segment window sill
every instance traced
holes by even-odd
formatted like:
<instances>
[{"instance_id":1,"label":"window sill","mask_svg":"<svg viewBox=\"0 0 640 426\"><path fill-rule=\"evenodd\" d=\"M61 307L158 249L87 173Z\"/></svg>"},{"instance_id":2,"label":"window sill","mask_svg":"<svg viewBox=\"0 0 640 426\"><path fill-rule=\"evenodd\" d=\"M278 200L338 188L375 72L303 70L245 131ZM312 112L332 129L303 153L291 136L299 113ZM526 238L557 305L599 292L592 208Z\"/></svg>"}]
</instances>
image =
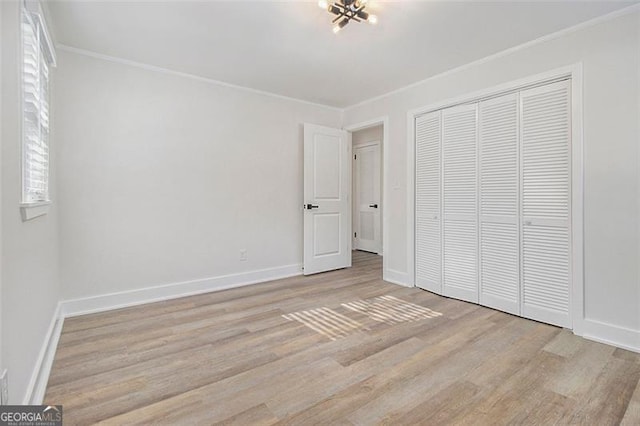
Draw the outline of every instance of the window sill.
<instances>
[{"instance_id":1,"label":"window sill","mask_svg":"<svg viewBox=\"0 0 640 426\"><path fill-rule=\"evenodd\" d=\"M48 213L51 205L51 201L45 201L47 202L42 202L24 203L20 204L20 207L22 219L23 222L28 221Z\"/></svg>"}]
</instances>

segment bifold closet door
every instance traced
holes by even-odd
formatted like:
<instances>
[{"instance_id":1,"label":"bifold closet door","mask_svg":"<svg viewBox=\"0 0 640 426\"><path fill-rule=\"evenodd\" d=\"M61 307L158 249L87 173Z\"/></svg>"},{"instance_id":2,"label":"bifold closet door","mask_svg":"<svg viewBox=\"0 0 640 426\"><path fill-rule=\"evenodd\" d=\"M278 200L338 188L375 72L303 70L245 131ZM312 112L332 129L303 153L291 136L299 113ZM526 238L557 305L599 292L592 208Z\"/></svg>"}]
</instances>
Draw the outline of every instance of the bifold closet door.
<instances>
[{"instance_id":1,"label":"bifold closet door","mask_svg":"<svg viewBox=\"0 0 640 426\"><path fill-rule=\"evenodd\" d=\"M449 108L442 111L443 193L443 295L478 303L478 289L477 186L477 104L469 104Z\"/></svg>"},{"instance_id":2,"label":"bifold closet door","mask_svg":"<svg viewBox=\"0 0 640 426\"><path fill-rule=\"evenodd\" d=\"M416 215L415 219L416 233L416 286L440 294L441 290L442 261L441 238L441 112L435 112L418 117L415 121L416 159Z\"/></svg>"},{"instance_id":3,"label":"bifold closet door","mask_svg":"<svg viewBox=\"0 0 640 426\"><path fill-rule=\"evenodd\" d=\"M521 157L522 177L522 307L522 316L565 327L571 327L570 312L570 285L571 281L570 228L571 207L570 180L571 175L570 162L571 121L570 116L570 81L563 81L520 92L522 153Z\"/></svg>"},{"instance_id":4,"label":"bifold closet door","mask_svg":"<svg viewBox=\"0 0 640 426\"><path fill-rule=\"evenodd\" d=\"M479 103L479 160L480 228L480 304L515 314L520 314L520 292L519 195L519 164L518 103L518 93L513 93Z\"/></svg>"}]
</instances>

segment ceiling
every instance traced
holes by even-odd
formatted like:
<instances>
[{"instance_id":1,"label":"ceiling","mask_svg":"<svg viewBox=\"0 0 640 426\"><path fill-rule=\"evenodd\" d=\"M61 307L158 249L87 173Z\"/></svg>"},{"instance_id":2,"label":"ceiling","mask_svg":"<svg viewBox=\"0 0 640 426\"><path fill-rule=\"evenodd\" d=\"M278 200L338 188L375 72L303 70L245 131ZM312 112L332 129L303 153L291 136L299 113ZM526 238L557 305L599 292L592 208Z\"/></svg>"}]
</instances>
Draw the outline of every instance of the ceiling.
<instances>
[{"instance_id":1,"label":"ceiling","mask_svg":"<svg viewBox=\"0 0 640 426\"><path fill-rule=\"evenodd\" d=\"M54 1L48 1L48 10L56 43L97 53L200 76L228 83L336 107L346 107L506 49L628 6L635 2L601 1L559 1L551 2L529 1L492 2L478 1L406 1L386 2L371 0L369 8L379 17L379 24L351 23L337 34L332 33L331 15L318 7L316 1L126 1Z\"/></svg>"}]
</instances>

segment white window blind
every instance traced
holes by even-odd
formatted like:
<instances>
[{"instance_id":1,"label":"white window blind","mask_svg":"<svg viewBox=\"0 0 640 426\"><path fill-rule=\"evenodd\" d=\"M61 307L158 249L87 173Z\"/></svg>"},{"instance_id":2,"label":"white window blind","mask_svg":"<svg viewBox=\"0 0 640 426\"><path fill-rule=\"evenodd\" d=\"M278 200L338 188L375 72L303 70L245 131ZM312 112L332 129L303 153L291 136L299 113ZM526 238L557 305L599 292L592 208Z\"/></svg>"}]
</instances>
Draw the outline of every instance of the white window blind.
<instances>
[{"instance_id":1,"label":"white window blind","mask_svg":"<svg viewBox=\"0 0 640 426\"><path fill-rule=\"evenodd\" d=\"M34 13L26 2L22 14L22 44L23 48L22 75L22 96L23 120L22 124L23 146L23 203L28 204L49 201L49 66L53 61L53 56L45 26L40 14Z\"/></svg>"}]
</instances>

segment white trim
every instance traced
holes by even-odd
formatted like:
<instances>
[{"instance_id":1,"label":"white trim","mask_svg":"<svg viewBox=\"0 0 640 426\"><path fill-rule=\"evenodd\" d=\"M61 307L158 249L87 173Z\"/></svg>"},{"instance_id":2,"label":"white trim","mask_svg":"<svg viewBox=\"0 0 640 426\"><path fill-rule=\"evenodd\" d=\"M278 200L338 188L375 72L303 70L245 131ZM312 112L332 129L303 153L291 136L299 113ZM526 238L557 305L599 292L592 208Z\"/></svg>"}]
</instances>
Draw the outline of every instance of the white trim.
<instances>
[{"instance_id":1,"label":"white trim","mask_svg":"<svg viewBox=\"0 0 640 426\"><path fill-rule=\"evenodd\" d=\"M138 289L62 301L62 313L65 318L117 309L178 298L217 291L225 290L295 276L302 274L302 264L294 264L285 266L252 271L183 282L155 286Z\"/></svg>"},{"instance_id":2,"label":"white trim","mask_svg":"<svg viewBox=\"0 0 640 426\"><path fill-rule=\"evenodd\" d=\"M328 109L340 112L344 112L343 108L336 107L282 95L271 92L233 84L193 74L177 71L157 66L129 60L115 57L77 48L62 44L56 44L59 50L68 52L114 63L125 65L159 73L186 78L223 87L230 88L260 95L279 99Z\"/></svg>"},{"instance_id":3,"label":"white trim","mask_svg":"<svg viewBox=\"0 0 640 426\"><path fill-rule=\"evenodd\" d=\"M415 235L415 175L416 147L415 122L417 115L409 111L407 114L407 159L406 167L407 179L407 226L406 230L407 240L406 244L407 262L407 270L408 282L416 287L415 260L415 255L416 251L415 244L416 240ZM442 278L439 288L443 288ZM442 199L441 202L441 210L440 214L442 218Z\"/></svg>"},{"instance_id":4,"label":"white trim","mask_svg":"<svg viewBox=\"0 0 640 426\"><path fill-rule=\"evenodd\" d=\"M542 43L556 39L577 31L593 26L636 12L640 11L640 4L635 4L595 18L561 30L504 50L485 57L442 72L405 86L377 96L364 100L352 105L344 107L345 111L388 97L405 91L435 79L441 78L491 61L517 52Z\"/></svg>"},{"instance_id":5,"label":"white trim","mask_svg":"<svg viewBox=\"0 0 640 426\"><path fill-rule=\"evenodd\" d=\"M572 267L571 274L573 286L570 296L571 304L571 320L573 332L578 335L582 334L585 320L584 295L584 165L583 148L584 144L583 121L583 66L581 62L573 66L571 72L571 136L571 200L571 251Z\"/></svg>"},{"instance_id":6,"label":"white trim","mask_svg":"<svg viewBox=\"0 0 640 426\"><path fill-rule=\"evenodd\" d=\"M45 393L50 373L65 318L61 316L62 308L62 302L58 302L52 318L34 368L22 402L23 406L32 404L39 405L42 403Z\"/></svg>"},{"instance_id":7,"label":"white trim","mask_svg":"<svg viewBox=\"0 0 640 426\"><path fill-rule=\"evenodd\" d=\"M583 185L583 137L582 106L583 102L582 87L583 83L582 64L578 63L573 65L559 68L551 71L520 79L458 97L411 110L407 114L407 198L407 274L409 284L415 284L415 135L414 122L416 117L425 113L442 109L455 105L477 101L481 99L495 96L564 78L571 78L572 108L572 136L571 140L572 166L572 238L571 242L572 264L572 283L571 296L573 300L571 312L571 319L574 333L581 335L584 322L584 271L583 200L584 196Z\"/></svg>"},{"instance_id":8,"label":"white trim","mask_svg":"<svg viewBox=\"0 0 640 426\"><path fill-rule=\"evenodd\" d=\"M49 201L44 202L24 203L20 203L20 208L22 220L24 222L46 214L49 212L50 207L52 203Z\"/></svg>"},{"instance_id":9,"label":"white trim","mask_svg":"<svg viewBox=\"0 0 640 426\"><path fill-rule=\"evenodd\" d=\"M313 102L297 98L290 97L266 91L233 84L192 74L176 71L152 65L102 54L59 43L55 45L57 49L111 62L123 64L157 72L194 79L200 81L263 95L325 108L342 112L400 93L425 83L431 80L443 77L496 59L544 42L556 39L574 32L629 14L640 11L640 4L635 4L592 19L504 50L485 57L442 72L410 84L374 97L363 100L351 105L341 107ZM52 48L53 53L56 50Z\"/></svg>"},{"instance_id":10,"label":"white trim","mask_svg":"<svg viewBox=\"0 0 640 426\"><path fill-rule=\"evenodd\" d=\"M23 405L35 404L42 404L65 318L150 303L245 286L294 276L301 275L301 264L295 264L286 266L253 271L179 283L146 288L58 302L41 348L22 402Z\"/></svg>"},{"instance_id":11,"label":"white trim","mask_svg":"<svg viewBox=\"0 0 640 426\"><path fill-rule=\"evenodd\" d=\"M636 318L637 323L636 324L637 329L640 330L640 290L637 291ZM637 265L640 265L640 226L637 226L637 238L638 246L637 261ZM638 212L640 212L640 174L638 174L637 198L637 202ZM640 135L640 107L637 110L637 134ZM637 50L636 54L639 56L636 56L640 58L640 43L637 43ZM637 92L637 105L640 105L640 89ZM640 15L639 13L636 20L637 22L637 27L635 28L640 28ZM637 159L637 164L640 164L640 150L638 150ZM640 343L637 344L640 346Z\"/></svg>"},{"instance_id":12,"label":"white trim","mask_svg":"<svg viewBox=\"0 0 640 426\"><path fill-rule=\"evenodd\" d=\"M569 78L578 68L582 68L582 63L577 63L572 65L560 67L553 70L522 78L488 88L482 89L456 97L433 103L427 106L416 108L409 110L408 114L416 116L462 104L471 103L496 97L501 96L508 93L546 84L562 79Z\"/></svg>"},{"instance_id":13,"label":"white trim","mask_svg":"<svg viewBox=\"0 0 640 426\"><path fill-rule=\"evenodd\" d=\"M383 176L382 199L382 253L378 253L383 256L383 276L387 276L388 268L389 240L389 211L388 207L389 193L389 144L389 115L380 117L357 123L344 127L345 131L353 132L380 125L383 125L382 151L382 172Z\"/></svg>"},{"instance_id":14,"label":"white trim","mask_svg":"<svg viewBox=\"0 0 640 426\"><path fill-rule=\"evenodd\" d=\"M409 278L407 273L391 269L383 269L383 281L386 281L395 284L407 287L415 287L409 282L408 278Z\"/></svg>"},{"instance_id":15,"label":"white trim","mask_svg":"<svg viewBox=\"0 0 640 426\"><path fill-rule=\"evenodd\" d=\"M640 353L640 331L618 326L596 320L586 319L582 322L583 330L583 334L575 333L587 339L613 346Z\"/></svg>"}]
</instances>

